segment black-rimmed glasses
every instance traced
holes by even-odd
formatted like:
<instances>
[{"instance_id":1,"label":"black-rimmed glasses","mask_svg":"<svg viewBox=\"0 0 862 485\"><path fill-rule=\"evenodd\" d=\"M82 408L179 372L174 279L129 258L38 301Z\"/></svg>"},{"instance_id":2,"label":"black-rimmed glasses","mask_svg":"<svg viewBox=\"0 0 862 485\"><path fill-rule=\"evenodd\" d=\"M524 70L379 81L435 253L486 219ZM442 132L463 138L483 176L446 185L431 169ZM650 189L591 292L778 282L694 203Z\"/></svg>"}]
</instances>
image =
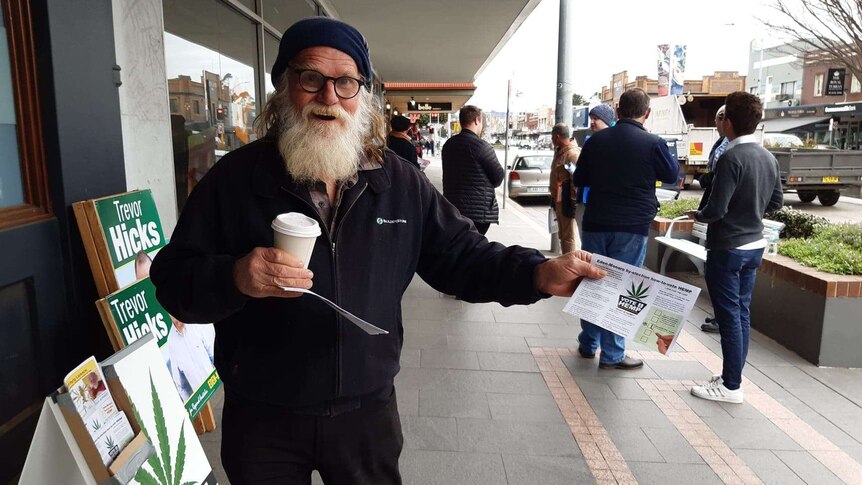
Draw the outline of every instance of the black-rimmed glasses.
<instances>
[{"instance_id":1,"label":"black-rimmed glasses","mask_svg":"<svg viewBox=\"0 0 862 485\"><path fill-rule=\"evenodd\" d=\"M327 82L331 80L334 86L336 96L342 99L351 99L357 95L361 86L363 85L363 81L349 76L332 77L326 76L315 70L311 69L292 69L298 75L300 87L307 92L312 93L317 93L324 89Z\"/></svg>"}]
</instances>

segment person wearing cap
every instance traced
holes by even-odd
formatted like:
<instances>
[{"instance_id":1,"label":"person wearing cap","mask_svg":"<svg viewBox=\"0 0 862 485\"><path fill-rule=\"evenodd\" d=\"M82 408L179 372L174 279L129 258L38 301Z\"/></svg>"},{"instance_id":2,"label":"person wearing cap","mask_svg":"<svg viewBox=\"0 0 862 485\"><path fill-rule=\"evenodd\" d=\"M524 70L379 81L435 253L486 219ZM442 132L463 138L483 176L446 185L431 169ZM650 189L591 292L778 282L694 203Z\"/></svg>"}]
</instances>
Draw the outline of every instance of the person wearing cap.
<instances>
[{"instance_id":1,"label":"person wearing cap","mask_svg":"<svg viewBox=\"0 0 862 485\"><path fill-rule=\"evenodd\" d=\"M590 130L594 133L613 126L615 117L614 108L607 104L599 104L591 109L588 114L590 121Z\"/></svg>"},{"instance_id":2,"label":"person wearing cap","mask_svg":"<svg viewBox=\"0 0 862 485\"><path fill-rule=\"evenodd\" d=\"M275 90L257 121L261 138L225 155L203 178L188 199L170 241L155 258L150 272L160 303L183 322L215 322L214 362L224 384L225 396L222 423L222 463L231 483L309 483L314 469L327 484L401 484L398 462L403 442L394 386L403 340L401 298L416 273L437 290L473 303L495 301L504 305L529 304L551 295L570 296L582 277L603 277L603 272L589 263L589 253L577 252L549 260L536 250L490 242L429 183L426 177L385 148L385 121L377 98L370 92L371 66L366 40L354 27L331 18L317 17L299 21L284 32L271 74ZM271 223L279 214L297 212L317 222L322 232L315 242L307 269L299 258L274 247ZM389 333L370 336L315 297L283 288L309 289Z\"/></svg>"},{"instance_id":3,"label":"person wearing cap","mask_svg":"<svg viewBox=\"0 0 862 485\"><path fill-rule=\"evenodd\" d=\"M607 104L599 104L590 110L588 114L592 135L615 124L615 115L614 108ZM589 187L573 187L572 192L575 198L575 223L579 235L583 235L583 218L587 202Z\"/></svg>"},{"instance_id":4,"label":"person wearing cap","mask_svg":"<svg viewBox=\"0 0 862 485\"><path fill-rule=\"evenodd\" d=\"M635 266L642 266L645 258L649 227L657 212L655 193L655 180L671 183L676 182L679 166L669 153L667 145L661 138L646 131L642 124L650 116L649 95L641 88L631 88L621 95L617 112L619 119L615 125L597 132L584 144L573 178L575 186L590 188L583 221L582 246L585 251L610 257ZM582 319L582 331L578 337L580 356L594 359L597 348L601 348L599 368L635 369L643 366L643 361L625 355L625 338Z\"/></svg>"},{"instance_id":5,"label":"person wearing cap","mask_svg":"<svg viewBox=\"0 0 862 485\"><path fill-rule=\"evenodd\" d=\"M410 120L406 117L399 115L391 117L390 123L391 131L387 139L387 147L400 157L419 168L418 155L411 139L407 132L410 127Z\"/></svg>"}]
</instances>

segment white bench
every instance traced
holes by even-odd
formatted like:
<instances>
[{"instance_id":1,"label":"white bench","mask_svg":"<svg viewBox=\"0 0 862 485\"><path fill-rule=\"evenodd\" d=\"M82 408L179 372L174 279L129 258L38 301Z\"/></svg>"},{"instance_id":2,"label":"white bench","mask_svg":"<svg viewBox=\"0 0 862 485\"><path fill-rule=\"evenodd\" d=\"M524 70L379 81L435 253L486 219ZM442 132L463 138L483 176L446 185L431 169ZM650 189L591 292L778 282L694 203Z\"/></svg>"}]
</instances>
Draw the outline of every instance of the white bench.
<instances>
[{"instance_id":1,"label":"white bench","mask_svg":"<svg viewBox=\"0 0 862 485\"><path fill-rule=\"evenodd\" d=\"M671 190L656 188L655 190L657 199L660 204L664 202L675 200L679 197L679 192Z\"/></svg>"},{"instance_id":2,"label":"white bench","mask_svg":"<svg viewBox=\"0 0 862 485\"><path fill-rule=\"evenodd\" d=\"M675 223L679 221L688 220L688 216L681 216L673 219L664 236L659 236L655 237L656 242L666 247L662 260L660 268L660 273L665 275L668 262L671 256L675 252L679 252L685 255L696 267L700 275L704 275L704 265L707 255L707 251L705 247L707 228L707 224L695 221L693 227L691 234L698 239L698 243L687 239L673 238L673 231ZM773 229L779 231L783 229L785 225L780 222L763 219L763 236L767 241Z\"/></svg>"}]
</instances>

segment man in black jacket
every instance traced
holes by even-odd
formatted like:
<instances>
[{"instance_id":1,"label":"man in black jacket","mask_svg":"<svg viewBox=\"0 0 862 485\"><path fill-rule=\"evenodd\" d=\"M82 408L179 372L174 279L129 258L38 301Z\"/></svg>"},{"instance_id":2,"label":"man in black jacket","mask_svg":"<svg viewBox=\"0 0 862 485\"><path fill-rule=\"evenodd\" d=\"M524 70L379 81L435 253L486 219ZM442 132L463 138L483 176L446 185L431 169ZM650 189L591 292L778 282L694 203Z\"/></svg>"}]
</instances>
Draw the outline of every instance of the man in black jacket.
<instances>
[{"instance_id":1,"label":"man in black jacket","mask_svg":"<svg viewBox=\"0 0 862 485\"><path fill-rule=\"evenodd\" d=\"M484 235L492 223L498 223L499 211L494 188L500 186L505 176L505 171L499 162L492 146L480 138L483 127L482 112L477 107L468 105L460 109L459 118L462 129L460 133L452 137L445 143L441 152L443 173L443 194L462 214L473 222L479 232Z\"/></svg>"},{"instance_id":2,"label":"man in black jacket","mask_svg":"<svg viewBox=\"0 0 862 485\"><path fill-rule=\"evenodd\" d=\"M678 161L672 159L665 141L645 131L643 124L650 114L649 97L642 89L634 88L622 93L617 111L619 120L614 126L595 133L584 145L573 177L575 186L590 188L583 221L582 247L586 251L610 257L635 266L642 266L645 256L649 227L657 212L657 201L655 195L655 184L657 180L667 183L676 183L679 169ZM582 357L593 358L597 349L601 348L599 367L604 368L633 369L643 366L643 361L625 356L625 339L582 319L582 331L579 337L579 352Z\"/></svg>"},{"instance_id":3,"label":"man in black jacket","mask_svg":"<svg viewBox=\"0 0 862 485\"><path fill-rule=\"evenodd\" d=\"M410 127L410 119L401 115L394 115L390 121L391 131L387 138L387 147L389 148L399 156L418 168L420 168L418 161L418 154L412 141L407 132Z\"/></svg>"},{"instance_id":4,"label":"man in black jacket","mask_svg":"<svg viewBox=\"0 0 862 485\"><path fill-rule=\"evenodd\" d=\"M586 252L576 252L548 261L536 250L490 243L417 171L384 148L384 120L369 87L371 68L366 41L353 27L333 19L319 17L301 20L285 31L271 76L277 89L264 108L258 126L266 136L226 155L208 172L188 199L169 244L160 251L150 271L160 302L183 322L216 322L215 363L225 387L222 433L222 463L232 483L308 483L315 468L326 483L400 484L398 462L403 442L393 385L402 345L401 297L416 273L438 290L472 302L498 301L504 305L532 303L549 295L570 296L581 277L602 277ZM317 221L324 232L315 243L307 270L297 257L273 247L272 219L286 212L298 212ZM281 287L308 288L389 332L385 335L369 336L317 299Z\"/></svg>"},{"instance_id":5,"label":"man in black jacket","mask_svg":"<svg viewBox=\"0 0 862 485\"><path fill-rule=\"evenodd\" d=\"M742 372L747 356L750 330L750 303L757 272L767 243L762 234L764 213L781 209L783 197L778 164L774 156L760 145L753 134L762 117L762 104L756 96L743 92L734 92L726 98L725 115L721 122L728 141L727 149L717 162L711 193L703 210L688 212L689 217L708 224L706 244L707 252L705 278L720 333L723 362L722 375L711 378L706 384L691 389L692 395L709 400L734 403L743 403Z\"/></svg>"}]
</instances>

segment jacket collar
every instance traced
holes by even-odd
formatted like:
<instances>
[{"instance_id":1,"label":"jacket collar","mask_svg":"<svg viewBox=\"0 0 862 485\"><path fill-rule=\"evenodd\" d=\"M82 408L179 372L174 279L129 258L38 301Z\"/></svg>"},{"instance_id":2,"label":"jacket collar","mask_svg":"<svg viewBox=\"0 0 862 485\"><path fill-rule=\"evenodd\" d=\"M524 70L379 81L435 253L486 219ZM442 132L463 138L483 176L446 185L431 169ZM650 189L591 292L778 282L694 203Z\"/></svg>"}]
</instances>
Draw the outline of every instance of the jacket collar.
<instances>
[{"instance_id":1,"label":"jacket collar","mask_svg":"<svg viewBox=\"0 0 862 485\"><path fill-rule=\"evenodd\" d=\"M618 120L615 126L617 126L621 124L628 124L636 127L642 130L646 131L646 130L642 124L632 119L622 119Z\"/></svg>"}]
</instances>

